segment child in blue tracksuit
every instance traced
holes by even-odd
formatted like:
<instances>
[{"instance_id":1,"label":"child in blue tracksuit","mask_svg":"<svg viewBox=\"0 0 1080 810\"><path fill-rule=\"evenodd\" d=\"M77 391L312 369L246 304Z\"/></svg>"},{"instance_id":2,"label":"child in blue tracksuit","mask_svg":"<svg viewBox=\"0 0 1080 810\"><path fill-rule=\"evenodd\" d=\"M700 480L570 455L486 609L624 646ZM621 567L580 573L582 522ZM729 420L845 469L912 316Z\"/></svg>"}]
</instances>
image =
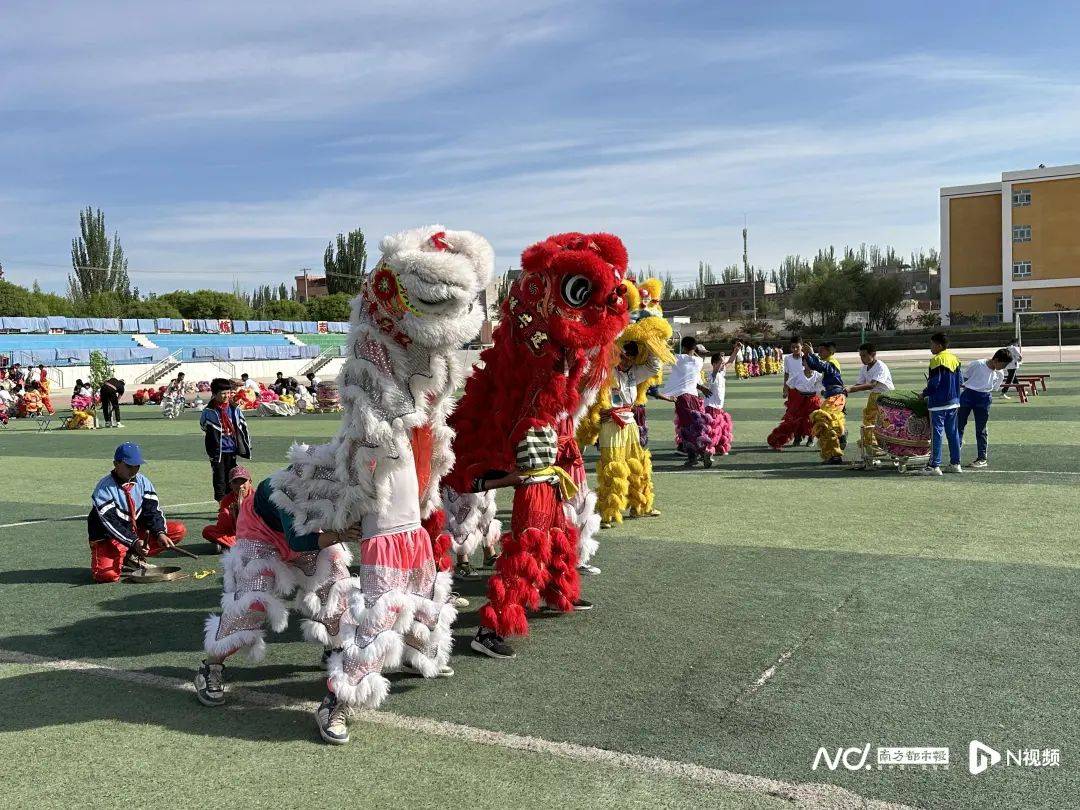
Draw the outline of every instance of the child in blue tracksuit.
<instances>
[{"instance_id":1,"label":"child in blue tracksuit","mask_svg":"<svg viewBox=\"0 0 1080 810\"><path fill-rule=\"evenodd\" d=\"M957 419L962 385L962 364L958 357L948 350L948 337L941 331L931 336L931 357L927 385L923 392L931 416L932 434L931 457L928 465L921 473L925 475L941 475L942 439L948 440L950 464L944 469L948 473L962 473L960 462L960 438Z\"/></svg>"},{"instance_id":2,"label":"child in blue tracksuit","mask_svg":"<svg viewBox=\"0 0 1080 810\"><path fill-rule=\"evenodd\" d=\"M962 442L969 416L974 416L977 448L977 458L970 466L977 469L988 467L988 438L987 427L993 392L1000 387L1005 376L1005 370L1012 361L1012 355L1008 349L1000 349L988 360L974 360L966 365L963 372L963 387L960 396L958 414L958 430Z\"/></svg>"}]
</instances>

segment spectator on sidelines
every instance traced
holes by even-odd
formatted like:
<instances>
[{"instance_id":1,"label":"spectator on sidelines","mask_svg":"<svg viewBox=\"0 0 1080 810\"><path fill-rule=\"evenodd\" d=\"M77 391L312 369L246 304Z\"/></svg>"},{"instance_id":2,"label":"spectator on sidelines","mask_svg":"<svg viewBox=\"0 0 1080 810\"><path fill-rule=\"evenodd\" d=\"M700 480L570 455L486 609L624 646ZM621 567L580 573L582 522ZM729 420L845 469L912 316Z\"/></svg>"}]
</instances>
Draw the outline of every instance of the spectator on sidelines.
<instances>
[{"instance_id":1,"label":"spectator on sidelines","mask_svg":"<svg viewBox=\"0 0 1080 810\"><path fill-rule=\"evenodd\" d=\"M204 445L211 464L214 499L220 503L229 490L231 472L237 465L237 456L250 459L251 445L247 425L243 412L233 397L233 382L224 378L215 378L211 383L211 400L201 413L200 426L205 435Z\"/></svg>"},{"instance_id":2,"label":"spectator on sidelines","mask_svg":"<svg viewBox=\"0 0 1080 810\"><path fill-rule=\"evenodd\" d=\"M102 407L103 416L106 427L122 428L124 424L120 423L119 401L125 390L124 380L111 377L102 384L99 391Z\"/></svg>"},{"instance_id":3,"label":"spectator on sidelines","mask_svg":"<svg viewBox=\"0 0 1080 810\"><path fill-rule=\"evenodd\" d=\"M92 507L87 519L88 535L91 559L91 577L95 583L117 582L123 572L137 570L139 558L156 555L180 542L187 532L184 523L166 520L160 506L158 496L150 480L139 472L144 461L139 445L128 442L117 447L114 453L113 470L98 482L92 494Z\"/></svg>"}]
</instances>

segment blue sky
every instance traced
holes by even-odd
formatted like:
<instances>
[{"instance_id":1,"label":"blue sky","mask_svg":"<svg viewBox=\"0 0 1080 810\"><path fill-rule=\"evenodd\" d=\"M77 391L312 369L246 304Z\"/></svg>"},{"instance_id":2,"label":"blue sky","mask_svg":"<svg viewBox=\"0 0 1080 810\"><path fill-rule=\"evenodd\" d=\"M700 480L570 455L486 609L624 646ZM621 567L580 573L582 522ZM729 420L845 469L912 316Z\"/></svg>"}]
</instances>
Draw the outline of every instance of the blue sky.
<instances>
[{"instance_id":1,"label":"blue sky","mask_svg":"<svg viewBox=\"0 0 1080 810\"><path fill-rule=\"evenodd\" d=\"M10 280L63 290L80 207L102 207L125 245L133 281L143 291L276 283L305 265L318 271L326 242L338 231L360 226L374 243L386 232L431 222L479 231L495 244L499 270L514 265L523 246L562 230L611 230L626 241L633 265L690 279L700 258L718 267L738 260L743 216L749 217L752 263L771 268L787 253L809 253L827 244L891 243L904 252L938 243L938 187L997 179L1003 170L1080 162L1080 51L1074 46L1080 11L1072 4L776 2L387 2L253 3L5 2L0 11L0 259Z\"/></svg>"}]
</instances>

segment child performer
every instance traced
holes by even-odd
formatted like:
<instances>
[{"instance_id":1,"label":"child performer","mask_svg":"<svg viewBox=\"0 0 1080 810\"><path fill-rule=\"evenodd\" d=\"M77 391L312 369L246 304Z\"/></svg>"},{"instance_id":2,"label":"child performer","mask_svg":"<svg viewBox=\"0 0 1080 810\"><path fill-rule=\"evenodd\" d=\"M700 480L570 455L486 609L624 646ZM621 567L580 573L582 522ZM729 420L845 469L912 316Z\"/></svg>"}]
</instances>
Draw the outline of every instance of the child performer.
<instances>
[{"instance_id":1,"label":"child performer","mask_svg":"<svg viewBox=\"0 0 1080 810\"><path fill-rule=\"evenodd\" d=\"M661 398L675 403L676 441L688 455L684 467L693 467L700 458L704 467L711 467L714 448L709 442L710 437L703 399L698 390L704 363L703 358L707 353L704 347L698 344L695 336L686 336L681 339L680 352L670 373L666 378Z\"/></svg>"},{"instance_id":2,"label":"child performer","mask_svg":"<svg viewBox=\"0 0 1080 810\"><path fill-rule=\"evenodd\" d=\"M817 439L822 462L835 465L843 463L843 448L846 430L844 410L846 406L845 388L839 363L835 356L835 343L825 341L820 348L820 354L814 353L812 344L807 341L804 345L804 363L812 370L822 374L823 400L821 407L813 412L810 417L813 437Z\"/></svg>"},{"instance_id":3,"label":"child performer","mask_svg":"<svg viewBox=\"0 0 1080 810\"><path fill-rule=\"evenodd\" d=\"M974 414L977 446L977 458L970 466L976 469L988 468L988 439L987 426L993 391L1001 386L1005 377L1005 370L1013 360L1009 349L1000 349L988 360L973 360L963 368L962 386L957 417L958 431L962 446L964 432L970 415Z\"/></svg>"},{"instance_id":4,"label":"child performer","mask_svg":"<svg viewBox=\"0 0 1080 810\"><path fill-rule=\"evenodd\" d=\"M229 490L230 472L237 466L237 456L247 459L251 458L251 443L245 418L233 395L233 381L223 378L217 378L211 381L211 400L202 413L199 426L205 434L204 445L211 464L214 499L220 503Z\"/></svg>"},{"instance_id":5,"label":"child performer","mask_svg":"<svg viewBox=\"0 0 1080 810\"><path fill-rule=\"evenodd\" d=\"M48 380L46 368L43 364L39 364L38 369L39 373L38 388L41 398L41 402L46 411L51 415L55 414L55 409L51 402L50 391L51 386Z\"/></svg>"},{"instance_id":6,"label":"child performer","mask_svg":"<svg viewBox=\"0 0 1080 810\"><path fill-rule=\"evenodd\" d=\"M598 491L598 505L603 529L622 522L624 509L629 508L633 517L658 517L661 513L653 507L652 463L649 451L641 447L638 428L633 417L632 408L640 384L656 376L661 368L660 358L654 355L641 365L634 364L641 349L633 340L622 345L619 363L612 371L611 385L605 391L610 402L601 403L599 438L600 460L597 467Z\"/></svg>"},{"instance_id":7,"label":"child performer","mask_svg":"<svg viewBox=\"0 0 1080 810\"><path fill-rule=\"evenodd\" d=\"M714 353L711 358L711 383L709 387L699 386L699 390L706 395L704 403L708 419L709 441L721 455L726 456L730 453L733 435L733 425L731 417L724 409L726 390L726 375L727 367L733 365L742 344L736 342L730 355L725 359L722 353Z\"/></svg>"},{"instance_id":8,"label":"child performer","mask_svg":"<svg viewBox=\"0 0 1080 810\"><path fill-rule=\"evenodd\" d=\"M783 358L785 380L782 391L782 395L786 403L785 413L779 425L769 434L767 441L770 447L779 452L791 440L793 446L798 446L805 436L808 447L812 442L810 418L811 414L821 408L822 375L804 364L801 339L794 337L791 344L792 353Z\"/></svg>"},{"instance_id":9,"label":"child performer","mask_svg":"<svg viewBox=\"0 0 1080 810\"><path fill-rule=\"evenodd\" d=\"M848 387L845 392L848 395L865 390L870 392L862 416L860 447L862 448L864 462L869 462L877 445L874 429L878 413L877 401L879 395L894 390L893 382L890 371L884 362L877 359L877 350L873 343L860 344L859 353L862 364L856 385Z\"/></svg>"},{"instance_id":10,"label":"child performer","mask_svg":"<svg viewBox=\"0 0 1080 810\"><path fill-rule=\"evenodd\" d=\"M216 523L203 527L202 537L212 543L219 552L223 551L234 546L236 539L236 522L243 500L252 493L250 472L243 466L235 466L229 474L229 490L219 503L219 510Z\"/></svg>"},{"instance_id":11,"label":"child performer","mask_svg":"<svg viewBox=\"0 0 1080 810\"><path fill-rule=\"evenodd\" d=\"M930 336L932 356L929 366L928 382L923 394L930 412L932 428L931 457L926 468L919 472L924 475L941 476L942 441L947 440L949 447L949 465L945 468L948 473L961 473L960 438L957 422L962 376L962 364L958 357L948 350L948 338L942 331Z\"/></svg>"},{"instance_id":12,"label":"child performer","mask_svg":"<svg viewBox=\"0 0 1080 810\"><path fill-rule=\"evenodd\" d=\"M92 507L87 519L88 535L91 558L91 578L98 583L117 582L123 570L134 570L136 564L129 557L139 558L156 555L180 542L187 532L184 523L166 520L160 508L158 496L150 480L139 472L144 460L138 445L125 442L115 449L113 471L97 483L92 495Z\"/></svg>"}]
</instances>

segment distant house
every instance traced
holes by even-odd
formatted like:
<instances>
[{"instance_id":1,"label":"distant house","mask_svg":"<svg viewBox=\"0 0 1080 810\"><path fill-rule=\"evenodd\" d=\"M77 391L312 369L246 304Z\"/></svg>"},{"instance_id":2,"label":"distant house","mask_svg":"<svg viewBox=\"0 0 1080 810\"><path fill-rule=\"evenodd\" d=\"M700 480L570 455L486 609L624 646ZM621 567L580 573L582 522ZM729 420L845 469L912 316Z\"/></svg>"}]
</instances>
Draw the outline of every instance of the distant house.
<instances>
[{"instance_id":1,"label":"distant house","mask_svg":"<svg viewBox=\"0 0 1080 810\"><path fill-rule=\"evenodd\" d=\"M295 276L296 288L297 293L296 298L299 302L303 302L315 298L325 297L329 295L327 280L324 276L313 276L307 273L303 273Z\"/></svg>"}]
</instances>

